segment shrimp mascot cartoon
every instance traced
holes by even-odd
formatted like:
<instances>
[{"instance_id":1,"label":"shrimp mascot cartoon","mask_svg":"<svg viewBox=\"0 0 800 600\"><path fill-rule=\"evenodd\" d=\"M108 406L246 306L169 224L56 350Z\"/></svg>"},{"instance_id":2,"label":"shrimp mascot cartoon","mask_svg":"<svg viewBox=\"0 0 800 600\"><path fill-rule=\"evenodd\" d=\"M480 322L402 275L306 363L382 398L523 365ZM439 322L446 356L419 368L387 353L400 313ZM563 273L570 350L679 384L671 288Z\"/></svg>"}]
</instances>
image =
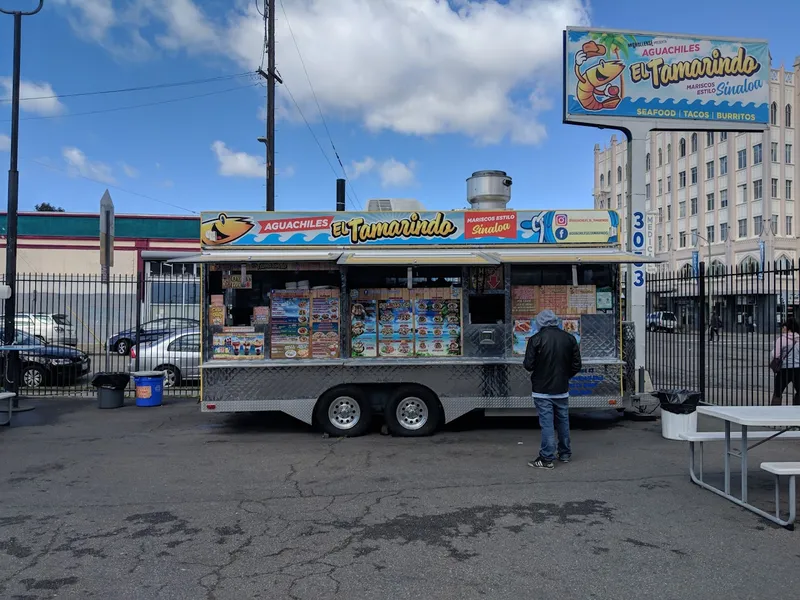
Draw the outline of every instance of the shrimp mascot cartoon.
<instances>
[{"instance_id":1,"label":"shrimp mascot cartoon","mask_svg":"<svg viewBox=\"0 0 800 600\"><path fill-rule=\"evenodd\" d=\"M606 48L593 42L586 42L575 55L575 72L578 80L576 92L576 97L581 106L588 111L614 110L622 100L621 88L611 84L620 77L620 85L623 85L621 77L625 67L620 60L605 60L601 58L599 62L581 72L581 67L588 59L605 55Z\"/></svg>"}]
</instances>

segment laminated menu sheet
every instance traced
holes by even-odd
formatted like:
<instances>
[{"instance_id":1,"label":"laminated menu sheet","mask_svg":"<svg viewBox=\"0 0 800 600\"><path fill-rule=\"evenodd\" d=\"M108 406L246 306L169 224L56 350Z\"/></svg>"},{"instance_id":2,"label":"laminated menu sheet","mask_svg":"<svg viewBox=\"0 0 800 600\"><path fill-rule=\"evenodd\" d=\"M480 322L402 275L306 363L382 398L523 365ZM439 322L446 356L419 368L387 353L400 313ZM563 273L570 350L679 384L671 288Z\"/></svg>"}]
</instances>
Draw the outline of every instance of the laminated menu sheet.
<instances>
[{"instance_id":1,"label":"laminated menu sheet","mask_svg":"<svg viewBox=\"0 0 800 600\"><path fill-rule=\"evenodd\" d=\"M338 290L275 290L271 291L270 330L270 356L274 359L299 358L338 358L340 354L340 299Z\"/></svg>"}]
</instances>

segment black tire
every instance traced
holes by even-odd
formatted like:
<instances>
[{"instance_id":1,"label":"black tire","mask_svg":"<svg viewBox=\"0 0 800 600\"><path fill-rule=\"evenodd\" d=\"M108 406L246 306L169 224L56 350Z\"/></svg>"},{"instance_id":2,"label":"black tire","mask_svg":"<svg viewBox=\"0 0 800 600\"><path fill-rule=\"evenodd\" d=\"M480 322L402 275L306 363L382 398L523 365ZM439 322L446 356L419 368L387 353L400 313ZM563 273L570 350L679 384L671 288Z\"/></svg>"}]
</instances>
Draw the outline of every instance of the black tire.
<instances>
[{"instance_id":1,"label":"black tire","mask_svg":"<svg viewBox=\"0 0 800 600\"><path fill-rule=\"evenodd\" d=\"M386 424L393 435L400 437L421 437L433 434L438 428L443 416L441 408L437 397L426 389L417 387L406 387L400 389L386 406L384 413Z\"/></svg>"},{"instance_id":2,"label":"black tire","mask_svg":"<svg viewBox=\"0 0 800 600\"><path fill-rule=\"evenodd\" d=\"M180 386L182 381L181 373L179 368L173 365L160 365L154 371L164 371L164 388L167 389L175 388Z\"/></svg>"},{"instance_id":3,"label":"black tire","mask_svg":"<svg viewBox=\"0 0 800 600\"><path fill-rule=\"evenodd\" d=\"M114 347L114 351L118 354L124 356L129 355L132 344L130 340L126 339L122 339L117 341Z\"/></svg>"},{"instance_id":4,"label":"black tire","mask_svg":"<svg viewBox=\"0 0 800 600\"><path fill-rule=\"evenodd\" d=\"M649 331L655 333L653 332L657 332L658 329L656 325L654 324L650 324L648 327Z\"/></svg>"},{"instance_id":5,"label":"black tire","mask_svg":"<svg viewBox=\"0 0 800 600\"><path fill-rule=\"evenodd\" d=\"M315 407L315 420L325 432L332 436L343 437L354 437L363 435L369 431L372 418L372 408L363 390L356 386L345 386L326 393L319 399Z\"/></svg>"},{"instance_id":6,"label":"black tire","mask_svg":"<svg viewBox=\"0 0 800 600\"><path fill-rule=\"evenodd\" d=\"M29 389L36 389L44 386L47 382L47 372L45 368L35 363L29 363L24 365L23 366L21 376L21 385Z\"/></svg>"}]
</instances>

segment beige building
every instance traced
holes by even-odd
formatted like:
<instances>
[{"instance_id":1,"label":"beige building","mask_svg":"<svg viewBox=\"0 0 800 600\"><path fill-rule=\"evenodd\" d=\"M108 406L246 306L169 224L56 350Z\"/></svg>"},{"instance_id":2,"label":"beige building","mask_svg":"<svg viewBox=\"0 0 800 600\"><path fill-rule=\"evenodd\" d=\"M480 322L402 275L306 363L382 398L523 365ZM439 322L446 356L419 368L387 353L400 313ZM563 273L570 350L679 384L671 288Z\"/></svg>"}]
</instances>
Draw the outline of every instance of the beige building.
<instances>
[{"instance_id":1,"label":"beige building","mask_svg":"<svg viewBox=\"0 0 800 600\"><path fill-rule=\"evenodd\" d=\"M665 259L662 269L674 271L691 265L692 250L698 250L703 261L710 261L716 268L738 266L750 269L760 256L759 241L765 242L767 260L798 260L796 202L798 198L800 131L797 127L797 108L800 104L800 86L796 85L795 73L782 68L771 70L771 128L763 134L742 134L714 132L653 132L649 139L646 179L647 211L656 218L652 244L656 255ZM612 135L610 145L601 149L598 144L594 150L594 208L618 210L625 227L627 143ZM794 69L800 73L800 56Z\"/></svg>"}]
</instances>

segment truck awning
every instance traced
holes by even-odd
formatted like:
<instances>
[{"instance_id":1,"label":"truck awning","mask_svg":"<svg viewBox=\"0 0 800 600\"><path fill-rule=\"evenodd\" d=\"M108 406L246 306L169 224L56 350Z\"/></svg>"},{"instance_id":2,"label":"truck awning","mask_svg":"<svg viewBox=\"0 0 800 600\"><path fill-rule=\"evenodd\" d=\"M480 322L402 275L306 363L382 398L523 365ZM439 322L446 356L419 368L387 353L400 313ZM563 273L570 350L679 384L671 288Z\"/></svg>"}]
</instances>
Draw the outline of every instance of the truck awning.
<instances>
[{"instance_id":1,"label":"truck awning","mask_svg":"<svg viewBox=\"0 0 800 600\"><path fill-rule=\"evenodd\" d=\"M213 251L177 257L168 261L170 263L233 263L256 262L320 262L335 261L341 256L342 252L337 250L268 250L234 251L224 250L226 251Z\"/></svg>"},{"instance_id":2,"label":"truck awning","mask_svg":"<svg viewBox=\"0 0 800 600\"><path fill-rule=\"evenodd\" d=\"M503 263L547 263L588 264L608 263L617 264L642 263L653 263L664 262L659 259L643 256L613 248L566 248L494 249L486 250L486 254L491 256Z\"/></svg>"},{"instance_id":3,"label":"truck awning","mask_svg":"<svg viewBox=\"0 0 800 600\"><path fill-rule=\"evenodd\" d=\"M337 262L343 265L398 265L405 266L428 265L497 265L499 261L486 253L473 250L461 249L415 250L374 249L366 250L345 251Z\"/></svg>"}]
</instances>

